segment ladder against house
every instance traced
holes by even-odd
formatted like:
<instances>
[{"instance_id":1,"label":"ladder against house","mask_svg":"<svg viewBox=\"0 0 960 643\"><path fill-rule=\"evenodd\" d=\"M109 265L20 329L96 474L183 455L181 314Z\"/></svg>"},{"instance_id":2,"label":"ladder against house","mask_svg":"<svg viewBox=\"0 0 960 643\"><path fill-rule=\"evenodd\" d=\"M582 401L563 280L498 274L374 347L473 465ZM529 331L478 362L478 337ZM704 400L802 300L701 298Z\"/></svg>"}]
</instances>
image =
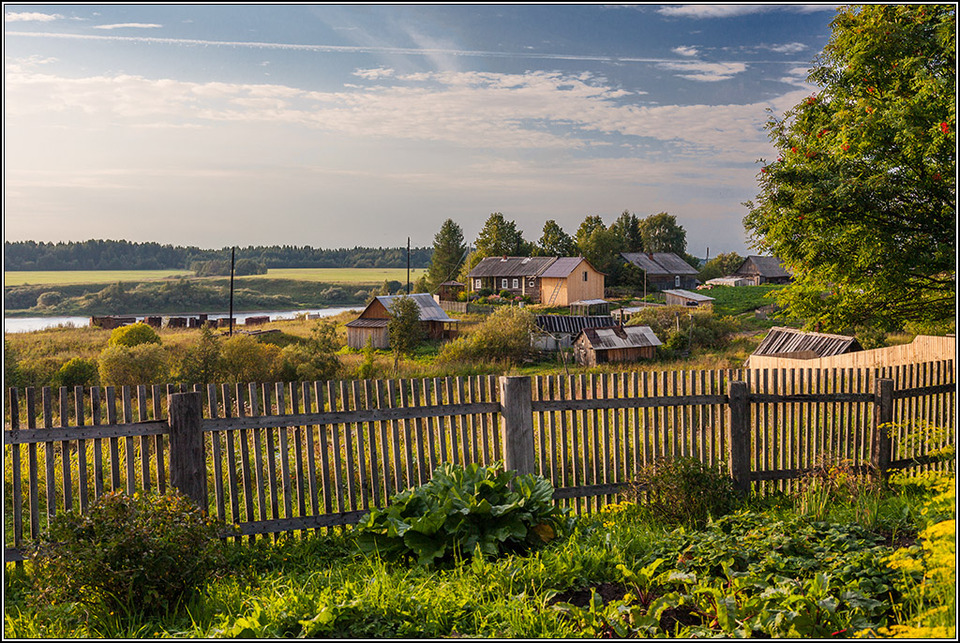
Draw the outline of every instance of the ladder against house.
<instances>
[{"instance_id":1,"label":"ladder against house","mask_svg":"<svg viewBox=\"0 0 960 643\"><path fill-rule=\"evenodd\" d=\"M557 280L555 287L552 292L550 297L546 304L548 306L553 306L558 296L562 286L564 282L561 280Z\"/></svg>"}]
</instances>

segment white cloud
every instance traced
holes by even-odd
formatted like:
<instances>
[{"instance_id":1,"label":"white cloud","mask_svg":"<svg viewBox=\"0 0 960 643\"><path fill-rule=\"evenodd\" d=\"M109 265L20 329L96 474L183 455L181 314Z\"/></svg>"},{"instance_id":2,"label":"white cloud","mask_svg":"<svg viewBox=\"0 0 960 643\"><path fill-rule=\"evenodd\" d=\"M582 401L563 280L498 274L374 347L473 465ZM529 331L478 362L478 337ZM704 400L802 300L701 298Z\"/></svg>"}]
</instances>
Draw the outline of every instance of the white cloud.
<instances>
[{"instance_id":1,"label":"white cloud","mask_svg":"<svg viewBox=\"0 0 960 643\"><path fill-rule=\"evenodd\" d=\"M691 57L699 54L699 50L697 48L690 46L680 46L672 49L673 52L679 55L683 56L687 56Z\"/></svg>"},{"instance_id":2,"label":"white cloud","mask_svg":"<svg viewBox=\"0 0 960 643\"><path fill-rule=\"evenodd\" d=\"M160 28L163 26L159 24L145 23L117 23L119 24L97 25L92 28L106 30L128 28L147 29Z\"/></svg>"},{"instance_id":3,"label":"white cloud","mask_svg":"<svg viewBox=\"0 0 960 643\"><path fill-rule=\"evenodd\" d=\"M18 13L5 13L4 18L5 22L26 22L30 21L37 22L48 22L65 18L60 14L47 14L36 12L20 12Z\"/></svg>"},{"instance_id":4,"label":"white cloud","mask_svg":"<svg viewBox=\"0 0 960 643\"><path fill-rule=\"evenodd\" d=\"M730 79L746 71L746 63L720 63L692 62L681 62L663 63L658 66L668 70L684 72L676 76L689 80L704 82L715 82Z\"/></svg>"},{"instance_id":5,"label":"white cloud","mask_svg":"<svg viewBox=\"0 0 960 643\"><path fill-rule=\"evenodd\" d=\"M789 43L769 46L769 50L779 53L799 53L806 50L808 47L802 43L795 42L793 43Z\"/></svg>"},{"instance_id":6,"label":"white cloud","mask_svg":"<svg viewBox=\"0 0 960 643\"><path fill-rule=\"evenodd\" d=\"M770 5L759 4L749 5L664 5L657 12L662 15L670 17L677 17L698 19L715 18L724 18L776 11L784 11L800 13L810 13L822 11L834 11L843 5L802 5L798 4Z\"/></svg>"}]
</instances>

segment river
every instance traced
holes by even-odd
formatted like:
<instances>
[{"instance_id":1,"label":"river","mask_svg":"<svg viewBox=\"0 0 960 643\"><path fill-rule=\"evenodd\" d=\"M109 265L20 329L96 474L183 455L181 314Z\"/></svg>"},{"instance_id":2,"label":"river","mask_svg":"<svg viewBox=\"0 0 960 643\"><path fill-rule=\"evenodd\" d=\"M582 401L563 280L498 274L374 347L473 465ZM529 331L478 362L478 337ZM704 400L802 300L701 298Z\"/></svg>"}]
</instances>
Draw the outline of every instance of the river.
<instances>
[{"instance_id":1,"label":"river","mask_svg":"<svg viewBox=\"0 0 960 643\"><path fill-rule=\"evenodd\" d=\"M86 327L90 325L90 316L56 316L54 317L4 317L4 334L30 332L61 326ZM318 315L322 317L333 316L349 310L362 310L363 306L353 306L351 307L308 309L289 311L273 311L234 313L234 323L242 325L246 317L257 316L269 316L271 321L286 319L294 319L297 315L306 314ZM161 317L196 317L198 313L184 313L180 314L161 315ZM207 319L229 318L229 313L210 313ZM146 315L129 315L142 321Z\"/></svg>"}]
</instances>

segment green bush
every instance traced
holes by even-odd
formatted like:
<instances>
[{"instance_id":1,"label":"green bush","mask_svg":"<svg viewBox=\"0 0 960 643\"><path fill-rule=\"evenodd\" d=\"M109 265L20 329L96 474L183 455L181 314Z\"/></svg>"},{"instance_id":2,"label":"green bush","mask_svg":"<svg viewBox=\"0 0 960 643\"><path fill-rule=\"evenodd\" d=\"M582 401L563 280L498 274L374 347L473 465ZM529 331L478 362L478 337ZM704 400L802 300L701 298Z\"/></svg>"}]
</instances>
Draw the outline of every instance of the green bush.
<instances>
[{"instance_id":1,"label":"green bush","mask_svg":"<svg viewBox=\"0 0 960 643\"><path fill-rule=\"evenodd\" d=\"M713 468L694 458L682 457L661 460L640 469L626 492L630 499L642 505L653 519L667 526L681 525L693 528L702 528L711 517L715 518L737 509L740 499L734 487L732 478L727 475L722 465Z\"/></svg>"},{"instance_id":2,"label":"green bush","mask_svg":"<svg viewBox=\"0 0 960 643\"><path fill-rule=\"evenodd\" d=\"M234 383L255 382L267 382L274 381L279 367L279 357L281 349L275 345L262 343L248 335L235 335L221 344L222 374L226 376L227 380Z\"/></svg>"},{"instance_id":3,"label":"green bush","mask_svg":"<svg viewBox=\"0 0 960 643\"><path fill-rule=\"evenodd\" d=\"M542 477L501 470L498 462L488 468L475 463L464 467L445 463L436 468L430 483L396 494L385 509L374 508L359 522L358 543L364 553L376 553L387 559L415 559L418 564L428 566L454 562L469 557L478 549L484 556L495 557L509 553L520 553L545 544L560 535L569 533L574 519L566 517L567 510L554 505L552 485Z\"/></svg>"},{"instance_id":4,"label":"green bush","mask_svg":"<svg viewBox=\"0 0 960 643\"><path fill-rule=\"evenodd\" d=\"M132 347L144 344L161 344L162 340L153 328L143 322L137 323L117 328L112 331L108 344L110 346L121 346Z\"/></svg>"},{"instance_id":5,"label":"green bush","mask_svg":"<svg viewBox=\"0 0 960 643\"><path fill-rule=\"evenodd\" d=\"M119 386L128 385L133 386L165 383L169 374L166 352L159 345L147 343L131 347L123 346L108 346L101 353L98 359L98 367L101 384L105 386Z\"/></svg>"},{"instance_id":6,"label":"green bush","mask_svg":"<svg viewBox=\"0 0 960 643\"><path fill-rule=\"evenodd\" d=\"M55 386L72 388L76 386L95 386L98 378L98 364L93 360L76 357L63 364L54 376L51 383Z\"/></svg>"},{"instance_id":7,"label":"green bush","mask_svg":"<svg viewBox=\"0 0 960 643\"><path fill-rule=\"evenodd\" d=\"M537 329L533 314L521 307L505 306L499 308L482 322L477 327L471 334L457 339L443 346L437 358L443 364L492 361L501 362L520 362L533 355L532 333Z\"/></svg>"},{"instance_id":8,"label":"green bush","mask_svg":"<svg viewBox=\"0 0 960 643\"><path fill-rule=\"evenodd\" d=\"M220 538L220 527L191 501L174 490L165 494L137 493L131 496L119 491L103 495L84 516L76 512L59 513L52 521L48 532L29 549L28 555L34 565L36 584L34 598L38 605L51 605L61 602L77 602L114 608L125 607L148 613L163 613L197 590L211 574L219 570L224 560Z\"/></svg>"}]
</instances>

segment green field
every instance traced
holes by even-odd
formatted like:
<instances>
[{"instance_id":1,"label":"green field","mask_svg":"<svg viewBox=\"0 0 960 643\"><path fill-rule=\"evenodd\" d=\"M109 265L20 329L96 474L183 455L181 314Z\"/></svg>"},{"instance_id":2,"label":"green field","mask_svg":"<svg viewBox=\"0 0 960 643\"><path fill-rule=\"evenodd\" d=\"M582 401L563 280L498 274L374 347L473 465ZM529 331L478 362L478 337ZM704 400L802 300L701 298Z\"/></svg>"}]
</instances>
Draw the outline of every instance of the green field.
<instances>
[{"instance_id":1,"label":"green field","mask_svg":"<svg viewBox=\"0 0 960 643\"><path fill-rule=\"evenodd\" d=\"M114 283L119 281L134 282L157 280L182 276L191 276L193 272L186 270L166 269L168 270L66 271L8 271L4 273L4 286L35 285L58 285L81 284Z\"/></svg>"},{"instance_id":2,"label":"green field","mask_svg":"<svg viewBox=\"0 0 960 643\"><path fill-rule=\"evenodd\" d=\"M98 271L16 271L4 273L4 286L91 284L125 282L142 282L182 276L193 276L192 271L168 269L164 270ZM243 279L269 278L356 285L380 285L386 280L405 282L407 277L406 268L379 269L331 268L307 268L303 269L270 269L266 275L248 276ZM410 274L411 282L416 280L425 273L425 269L411 269Z\"/></svg>"}]
</instances>

